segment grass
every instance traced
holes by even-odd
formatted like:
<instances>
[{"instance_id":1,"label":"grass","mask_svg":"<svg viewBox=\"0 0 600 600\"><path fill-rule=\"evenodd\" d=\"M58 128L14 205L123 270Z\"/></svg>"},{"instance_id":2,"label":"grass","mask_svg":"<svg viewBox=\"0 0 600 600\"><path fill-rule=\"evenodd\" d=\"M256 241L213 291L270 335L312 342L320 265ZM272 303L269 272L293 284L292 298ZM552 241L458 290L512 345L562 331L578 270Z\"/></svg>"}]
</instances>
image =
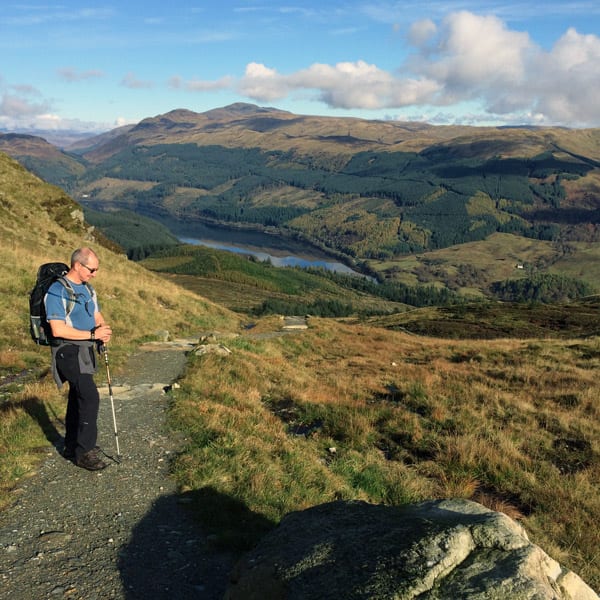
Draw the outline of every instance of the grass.
<instances>
[{"instance_id":1,"label":"grass","mask_svg":"<svg viewBox=\"0 0 600 600\"><path fill-rule=\"evenodd\" d=\"M49 385L29 384L23 390L13 393L9 401L0 402L0 477L3 493L7 493L6 482L13 482L31 473L35 468L40 458L40 453L45 453L49 439L58 440L57 428L59 421L57 414L64 414L65 407L57 398L53 388ZM3 501L0 506L6 503L10 497L3 494L0 498Z\"/></svg>"},{"instance_id":2,"label":"grass","mask_svg":"<svg viewBox=\"0 0 600 600\"><path fill-rule=\"evenodd\" d=\"M370 261L371 268L380 273L384 273L409 285L414 285L418 282L446 285L464 295L478 297L489 297L489 286L493 283L525 277L528 270L537 273L550 273L561 274L587 282L596 289L600 289L600 270L598 266L598 244L594 242L569 242L567 249L557 243L532 239L506 233L495 233L481 241L465 243L437 250L413 254L384 261ZM523 265L526 269L519 269L516 265Z\"/></svg>"},{"instance_id":3,"label":"grass","mask_svg":"<svg viewBox=\"0 0 600 600\"><path fill-rule=\"evenodd\" d=\"M229 357L205 356L190 366L183 388L174 395L170 413L171 425L186 432L189 444L174 464L174 473L183 491L213 492L234 500L240 511L262 517L260 535L290 511L338 498L359 498L393 505L432 498L459 497L473 499L522 521L534 542L597 588L600 583L600 569L598 564L600 501L597 493L600 474L598 383L595 375L600 362L599 338L561 341L516 339L457 341L412 336L369 326L311 319L311 329L298 335L265 340L244 339ZM256 539L244 532L206 522L220 541L236 547L249 547Z\"/></svg>"},{"instance_id":4,"label":"grass","mask_svg":"<svg viewBox=\"0 0 600 600\"><path fill-rule=\"evenodd\" d=\"M366 322L374 326L436 337L477 339L512 338L524 339L529 338L556 338L597 336L600 332L597 316L600 299L597 295L577 302L551 304L531 303L527 304L492 302L479 302L447 307L432 307L427 309L407 311L386 316L368 318Z\"/></svg>"},{"instance_id":5,"label":"grass","mask_svg":"<svg viewBox=\"0 0 600 600\"><path fill-rule=\"evenodd\" d=\"M184 287L232 310L249 313L259 309L265 300L276 300L289 305L334 302L343 299L344 304L350 304L356 312L367 314L384 314L403 310L405 305L353 289L329 276L299 268L278 268L266 263L229 252L198 246L181 246L160 251L141 261L141 265Z\"/></svg>"}]
</instances>

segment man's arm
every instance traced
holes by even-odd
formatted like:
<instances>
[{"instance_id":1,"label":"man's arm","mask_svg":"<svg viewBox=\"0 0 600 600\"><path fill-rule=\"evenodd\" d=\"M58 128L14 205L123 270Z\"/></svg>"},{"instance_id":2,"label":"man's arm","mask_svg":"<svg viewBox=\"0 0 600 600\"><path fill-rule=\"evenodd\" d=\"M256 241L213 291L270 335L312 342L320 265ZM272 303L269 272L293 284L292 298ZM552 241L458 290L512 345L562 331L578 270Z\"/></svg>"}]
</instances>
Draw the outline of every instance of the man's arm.
<instances>
[{"instance_id":1,"label":"man's arm","mask_svg":"<svg viewBox=\"0 0 600 600\"><path fill-rule=\"evenodd\" d=\"M80 330L66 324L66 322L61 320L48 320L52 333L53 337L63 339L80 341L92 339L92 331ZM110 326L104 324L103 319L102 319L99 326L94 330L93 339L99 340L107 344L110 340L112 332ZM97 319L95 323L99 323Z\"/></svg>"},{"instance_id":2,"label":"man's arm","mask_svg":"<svg viewBox=\"0 0 600 600\"><path fill-rule=\"evenodd\" d=\"M106 324L104 319L100 311L96 311L94 315L96 327L100 327Z\"/></svg>"}]
</instances>

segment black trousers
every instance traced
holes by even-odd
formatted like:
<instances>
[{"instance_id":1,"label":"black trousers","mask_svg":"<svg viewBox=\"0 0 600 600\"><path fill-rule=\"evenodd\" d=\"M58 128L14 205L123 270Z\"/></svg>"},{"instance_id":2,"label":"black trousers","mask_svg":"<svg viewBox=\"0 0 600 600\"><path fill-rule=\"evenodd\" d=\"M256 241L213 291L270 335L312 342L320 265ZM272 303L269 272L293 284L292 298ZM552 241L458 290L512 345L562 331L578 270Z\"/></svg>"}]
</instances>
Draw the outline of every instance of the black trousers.
<instances>
[{"instance_id":1,"label":"black trousers","mask_svg":"<svg viewBox=\"0 0 600 600\"><path fill-rule=\"evenodd\" d=\"M80 373L78 354L80 349L77 345L63 345L56 354L56 365L60 374L69 384L68 401L65 422L65 447L74 452L76 459L95 447L97 442L97 420L100 400L98 391L92 374ZM94 352L92 347L89 352Z\"/></svg>"}]
</instances>

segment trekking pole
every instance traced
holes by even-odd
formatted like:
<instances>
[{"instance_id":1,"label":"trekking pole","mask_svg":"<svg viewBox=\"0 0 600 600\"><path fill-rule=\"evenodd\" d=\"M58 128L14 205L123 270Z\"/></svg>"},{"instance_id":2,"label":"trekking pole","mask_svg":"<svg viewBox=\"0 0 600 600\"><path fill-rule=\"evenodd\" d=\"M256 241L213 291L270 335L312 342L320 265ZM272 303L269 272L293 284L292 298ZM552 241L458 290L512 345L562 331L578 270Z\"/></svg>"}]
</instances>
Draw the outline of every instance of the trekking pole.
<instances>
[{"instance_id":1,"label":"trekking pole","mask_svg":"<svg viewBox=\"0 0 600 600\"><path fill-rule=\"evenodd\" d=\"M117 426L114 404L111 379L110 375L109 364L108 352L107 348L105 344L100 344L98 350L103 354L106 367L107 380L113 420L115 441L116 445L117 454L117 458L120 459L121 458L119 446Z\"/></svg>"}]
</instances>

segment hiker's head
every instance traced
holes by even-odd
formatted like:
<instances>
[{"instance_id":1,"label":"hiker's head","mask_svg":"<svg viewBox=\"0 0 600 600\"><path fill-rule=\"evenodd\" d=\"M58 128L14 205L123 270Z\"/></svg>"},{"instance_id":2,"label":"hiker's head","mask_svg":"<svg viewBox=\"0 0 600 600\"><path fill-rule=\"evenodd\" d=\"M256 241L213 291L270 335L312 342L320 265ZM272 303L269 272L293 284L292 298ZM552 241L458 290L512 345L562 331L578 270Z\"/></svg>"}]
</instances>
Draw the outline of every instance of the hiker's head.
<instances>
[{"instance_id":1,"label":"hiker's head","mask_svg":"<svg viewBox=\"0 0 600 600\"><path fill-rule=\"evenodd\" d=\"M99 259L93 250L84 246L74 251L71 257L71 271L74 272L83 283L95 276L99 266Z\"/></svg>"}]
</instances>

